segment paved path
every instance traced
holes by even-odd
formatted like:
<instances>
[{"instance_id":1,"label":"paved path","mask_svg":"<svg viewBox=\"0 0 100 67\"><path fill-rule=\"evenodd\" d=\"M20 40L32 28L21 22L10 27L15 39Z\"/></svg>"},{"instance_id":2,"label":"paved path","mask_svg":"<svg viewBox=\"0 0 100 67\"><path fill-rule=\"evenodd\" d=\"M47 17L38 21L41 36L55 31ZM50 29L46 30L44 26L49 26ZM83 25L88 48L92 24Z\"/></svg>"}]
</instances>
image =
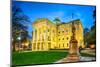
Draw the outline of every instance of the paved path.
<instances>
[{"instance_id":1,"label":"paved path","mask_svg":"<svg viewBox=\"0 0 100 67\"><path fill-rule=\"evenodd\" d=\"M94 57L82 57L81 55L80 61L93 61L97 59ZM68 60L66 60L66 61L64 60L68 58L64 58L60 60L53 63L59 63L68 62Z\"/></svg>"}]
</instances>

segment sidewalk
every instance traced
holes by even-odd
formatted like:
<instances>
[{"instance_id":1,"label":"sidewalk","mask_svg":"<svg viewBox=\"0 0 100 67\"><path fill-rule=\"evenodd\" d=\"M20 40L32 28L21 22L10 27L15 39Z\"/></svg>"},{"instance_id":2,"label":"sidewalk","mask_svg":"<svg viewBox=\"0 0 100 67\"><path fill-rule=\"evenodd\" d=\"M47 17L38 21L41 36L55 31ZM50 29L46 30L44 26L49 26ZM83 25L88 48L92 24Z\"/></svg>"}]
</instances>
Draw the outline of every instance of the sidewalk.
<instances>
[{"instance_id":1,"label":"sidewalk","mask_svg":"<svg viewBox=\"0 0 100 67\"><path fill-rule=\"evenodd\" d=\"M80 61L95 61L97 59L94 57L85 57L81 56L80 59ZM67 58L62 58L64 59L59 60L53 63L60 63L67 62L65 63L69 62L67 59Z\"/></svg>"}]
</instances>

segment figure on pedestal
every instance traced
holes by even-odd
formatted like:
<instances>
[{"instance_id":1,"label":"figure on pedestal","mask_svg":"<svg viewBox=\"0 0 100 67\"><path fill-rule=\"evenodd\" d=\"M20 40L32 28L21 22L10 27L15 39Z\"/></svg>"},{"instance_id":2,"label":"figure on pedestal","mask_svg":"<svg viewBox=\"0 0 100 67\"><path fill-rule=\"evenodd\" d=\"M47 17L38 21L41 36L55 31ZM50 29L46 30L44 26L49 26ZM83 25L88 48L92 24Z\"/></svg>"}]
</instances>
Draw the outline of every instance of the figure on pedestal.
<instances>
[{"instance_id":1,"label":"figure on pedestal","mask_svg":"<svg viewBox=\"0 0 100 67\"><path fill-rule=\"evenodd\" d=\"M76 30L74 22L72 22L72 34L69 47L69 54L67 58L68 61L71 62L79 61L80 59L79 49L78 46L78 42L75 37L75 32Z\"/></svg>"},{"instance_id":2,"label":"figure on pedestal","mask_svg":"<svg viewBox=\"0 0 100 67\"><path fill-rule=\"evenodd\" d=\"M67 57L62 61L65 62L75 62L80 61L80 57L78 45L78 42L75 37L75 32L76 30L75 25L73 20L72 25L72 35L70 41L69 49L69 53Z\"/></svg>"}]
</instances>

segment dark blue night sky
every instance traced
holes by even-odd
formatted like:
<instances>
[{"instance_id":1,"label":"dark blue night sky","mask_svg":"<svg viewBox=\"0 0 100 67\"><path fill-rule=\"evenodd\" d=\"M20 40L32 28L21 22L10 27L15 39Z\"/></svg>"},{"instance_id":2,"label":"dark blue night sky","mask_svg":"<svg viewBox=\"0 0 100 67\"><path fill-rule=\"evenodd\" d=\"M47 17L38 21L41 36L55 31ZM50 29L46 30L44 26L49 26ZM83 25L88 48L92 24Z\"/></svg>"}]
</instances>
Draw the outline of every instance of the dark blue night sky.
<instances>
[{"instance_id":1,"label":"dark blue night sky","mask_svg":"<svg viewBox=\"0 0 100 67\"><path fill-rule=\"evenodd\" d=\"M74 19L80 19L82 23L84 28L89 28L90 29L93 24L95 19L94 20L93 13L93 12L95 8L95 6L88 6L74 5L56 4L41 3L37 2L39 3L35 2L23 2L15 1L14 0L13 5L15 5L21 8L24 14L28 16L30 18L31 24L29 26L28 30L30 35L31 35L32 29L32 23L38 18L47 18L52 21L55 19L53 18L59 17L59 19L63 22L68 22L72 20ZM72 12L73 14L73 19L72 18Z\"/></svg>"}]
</instances>

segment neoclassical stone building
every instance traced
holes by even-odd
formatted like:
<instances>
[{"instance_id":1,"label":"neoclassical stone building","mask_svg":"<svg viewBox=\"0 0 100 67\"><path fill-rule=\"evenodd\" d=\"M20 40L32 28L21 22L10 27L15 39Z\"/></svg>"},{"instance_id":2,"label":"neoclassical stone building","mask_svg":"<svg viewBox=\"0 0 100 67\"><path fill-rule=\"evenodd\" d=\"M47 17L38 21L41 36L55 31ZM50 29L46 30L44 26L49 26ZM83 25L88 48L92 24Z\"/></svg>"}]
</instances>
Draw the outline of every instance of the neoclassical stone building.
<instances>
[{"instance_id":1,"label":"neoclassical stone building","mask_svg":"<svg viewBox=\"0 0 100 67\"><path fill-rule=\"evenodd\" d=\"M80 20L78 19L70 22L64 23L61 22L57 23L58 22L54 23L51 21L45 18L40 18L42 19L37 19L37 20L33 22L33 26L32 41L32 50L35 51L46 51L52 49L68 49L70 44L69 42L72 34L71 27L72 29L72 25L73 21L75 23L76 31L76 38L78 42L78 46L84 47L83 28Z\"/></svg>"}]
</instances>

